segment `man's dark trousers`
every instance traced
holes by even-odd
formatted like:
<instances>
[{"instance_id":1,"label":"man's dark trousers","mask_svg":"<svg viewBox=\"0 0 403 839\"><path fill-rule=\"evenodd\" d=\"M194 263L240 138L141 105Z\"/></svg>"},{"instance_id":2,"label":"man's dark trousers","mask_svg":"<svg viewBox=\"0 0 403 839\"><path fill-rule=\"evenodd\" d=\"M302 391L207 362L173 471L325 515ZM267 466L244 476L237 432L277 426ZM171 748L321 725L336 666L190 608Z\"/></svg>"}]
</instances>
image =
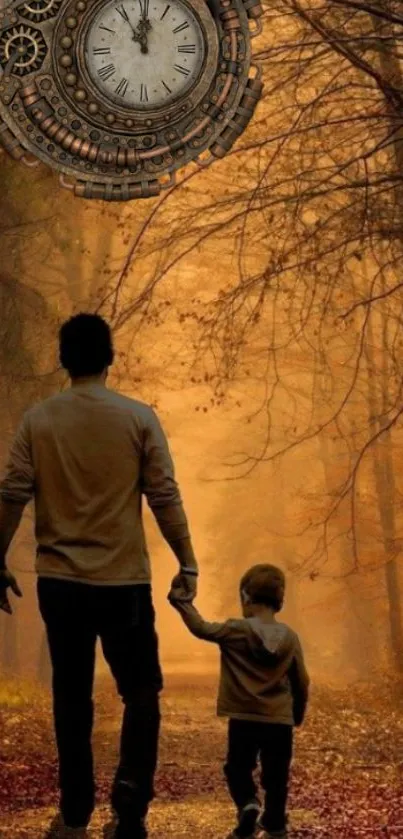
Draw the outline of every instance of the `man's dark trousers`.
<instances>
[{"instance_id":1,"label":"man's dark trousers","mask_svg":"<svg viewBox=\"0 0 403 839\"><path fill-rule=\"evenodd\" d=\"M67 825L75 826L89 822L95 803L95 791L91 737L93 721L93 688L96 640L100 638L104 655L109 665L124 705L119 764L114 781L111 799L112 806L124 823L136 825L147 812L148 806L154 795L153 783L157 760L160 719L159 694L163 686L155 627L155 614L152 602L151 586L147 584L104 586L46 578L38 578L38 595L40 611L46 627L53 672L53 696L54 718L59 760L60 809Z\"/></svg>"}]
</instances>

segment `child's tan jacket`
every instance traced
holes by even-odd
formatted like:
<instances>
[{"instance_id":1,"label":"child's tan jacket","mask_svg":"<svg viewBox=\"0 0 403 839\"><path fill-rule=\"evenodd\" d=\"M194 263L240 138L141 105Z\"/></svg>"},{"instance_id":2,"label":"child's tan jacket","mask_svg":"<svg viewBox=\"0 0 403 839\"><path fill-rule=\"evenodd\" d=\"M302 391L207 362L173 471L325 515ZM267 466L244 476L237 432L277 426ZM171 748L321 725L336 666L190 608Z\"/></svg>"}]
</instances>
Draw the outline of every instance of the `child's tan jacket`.
<instances>
[{"instance_id":1,"label":"child's tan jacket","mask_svg":"<svg viewBox=\"0 0 403 839\"><path fill-rule=\"evenodd\" d=\"M297 634L288 625L275 621L265 624L259 618L231 619L221 623L205 621L192 604L172 599L171 603L180 613L186 625L195 636L218 644L221 652L221 669L217 708L218 715L240 719L300 725L304 717L308 696L309 677L306 670L301 645Z\"/></svg>"}]
</instances>

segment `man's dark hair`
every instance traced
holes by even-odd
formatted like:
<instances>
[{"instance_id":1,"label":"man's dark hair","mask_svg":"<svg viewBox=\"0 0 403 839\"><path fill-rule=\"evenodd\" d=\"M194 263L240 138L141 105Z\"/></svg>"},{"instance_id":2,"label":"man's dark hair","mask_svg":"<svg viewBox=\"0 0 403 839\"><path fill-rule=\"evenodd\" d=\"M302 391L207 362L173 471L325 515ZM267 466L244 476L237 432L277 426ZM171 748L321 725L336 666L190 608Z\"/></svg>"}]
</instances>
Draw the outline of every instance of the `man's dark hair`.
<instances>
[{"instance_id":1,"label":"man's dark hair","mask_svg":"<svg viewBox=\"0 0 403 839\"><path fill-rule=\"evenodd\" d=\"M269 564L259 564L250 568L243 576L240 583L240 590L245 592L250 599L250 603L266 605L278 612L282 607L285 589L285 576L281 569Z\"/></svg>"},{"instance_id":2,"label":"man's dark hair","mask_svg":"<svg viewBox=\"0 0 403 839\"><path fill-rule=\"evenodd\" d=\"M99 375L107 367L113 363L114 354L110 327L102 317L96 314L80 313L71 318L62 325L59 332L60 360L63 368L67 370L72 378Z\"/></svg>"}]
</instances>

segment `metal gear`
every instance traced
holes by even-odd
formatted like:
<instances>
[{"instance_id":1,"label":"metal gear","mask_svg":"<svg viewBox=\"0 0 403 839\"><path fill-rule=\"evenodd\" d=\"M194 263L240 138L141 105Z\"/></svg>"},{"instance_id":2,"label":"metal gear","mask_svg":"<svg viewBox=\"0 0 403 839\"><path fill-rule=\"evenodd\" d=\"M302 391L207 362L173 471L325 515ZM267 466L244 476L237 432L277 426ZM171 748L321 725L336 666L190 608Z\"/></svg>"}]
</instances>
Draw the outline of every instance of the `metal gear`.
<instances>
[{"instance_id":1,"label":"metal gear","mask_svg":"<svg viewBox=\"0 0 403 839\"><path fill-rule=\"evenodd\" d=\"M46 44L41 32L25 25L21 24L3 32L0 37L0 66L11 75L24 76L40 68L46 55L47 49Z\"/></svg>"},{"instance_id":2,"label":"metal gear","mask_svg":"<svg viewBox=\"0 0 403 839\"><path fill-rule=\"evenodd\" d=\"M18 8L18 13L24 18L26 18L34 22L42 21L55 16L59 10L63 0L29 0Z\"/></svg>"}]
</instances>

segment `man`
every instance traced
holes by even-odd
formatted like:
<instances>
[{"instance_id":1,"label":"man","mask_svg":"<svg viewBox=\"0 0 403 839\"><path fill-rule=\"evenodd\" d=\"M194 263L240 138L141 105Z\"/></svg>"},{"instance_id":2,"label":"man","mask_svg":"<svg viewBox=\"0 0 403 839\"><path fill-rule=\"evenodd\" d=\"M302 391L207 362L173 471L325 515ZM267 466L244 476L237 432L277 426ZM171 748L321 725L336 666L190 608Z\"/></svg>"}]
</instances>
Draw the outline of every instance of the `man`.
<instances>
[{"instance_id":1,"label":"man","mask_svg":"<svg viewBox=\"0 0 403 839\"><path fill-rule=\"evenodd\" d=\"M150 801L154 798L153 782L156 767L160 718L159 693L163 688L151 591L150 565L142 519L142 493L146 496L162 534L179 560L180 570L172 584L181 583L189 599L195 596L198 571L167 440L154 410L144 403L127 398L106 387L106 379L114 354L109 326L100 316L80 313L63 324L60 331L60 361L72 380L70 388L37 404L25 413L12 446L4 480L0 484L0 606L11 613L7 589L21 596L17 582L6 566L6 554L27 502L35 498L36 569L39 606L46 628L52 664L54 718L59 760L60 810L66 827L83 830L91 820L95 793L91 739L93 716L93 684L96 640L98 636L124 705L119 762L110 799L118 818L115 839L146 839L145 819Z\"/></svg>"}]
</instances>

